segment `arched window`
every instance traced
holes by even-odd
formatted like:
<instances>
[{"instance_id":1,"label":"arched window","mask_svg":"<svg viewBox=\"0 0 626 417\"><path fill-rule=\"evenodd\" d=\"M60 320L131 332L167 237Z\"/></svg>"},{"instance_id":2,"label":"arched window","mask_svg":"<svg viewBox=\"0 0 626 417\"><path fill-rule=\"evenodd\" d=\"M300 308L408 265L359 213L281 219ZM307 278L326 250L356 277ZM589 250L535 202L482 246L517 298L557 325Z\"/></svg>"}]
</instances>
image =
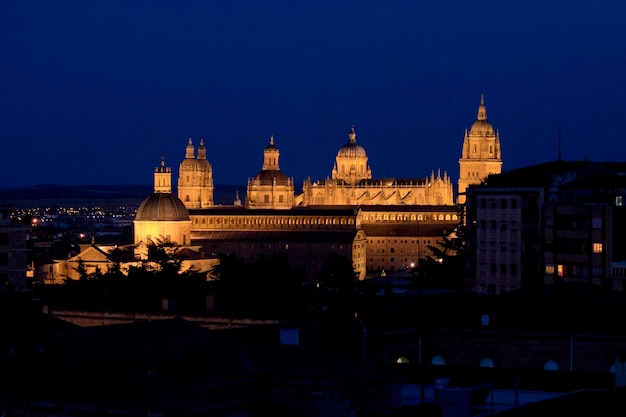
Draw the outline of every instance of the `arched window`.
<instances>
[{"instance_id":1,"label":"arched window","mask_svg":"<svg viewBox=\"0 0 626 417\"><path fill-rule=\"evenodd\" d=\"M410 362L406 356L401 356L397 358L396 363L399 364L406 364L410 363Z\"/></svg>"}]
</instances>

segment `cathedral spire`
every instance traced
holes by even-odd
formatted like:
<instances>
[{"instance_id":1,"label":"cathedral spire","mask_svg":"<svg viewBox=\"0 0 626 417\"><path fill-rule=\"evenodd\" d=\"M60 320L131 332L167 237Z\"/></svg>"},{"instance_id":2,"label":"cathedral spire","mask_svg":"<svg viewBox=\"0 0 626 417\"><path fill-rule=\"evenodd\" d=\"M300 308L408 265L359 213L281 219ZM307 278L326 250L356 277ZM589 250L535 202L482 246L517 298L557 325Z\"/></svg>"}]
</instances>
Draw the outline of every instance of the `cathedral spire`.
<instances>
[{"instance_id":1,"label":"cathedral spire","mask_svg":"<svg viewBox=\"0 0 626 417\"><path fill-rule=\"evenodd\" d=\"M195 156L195 149L192 143L192 138L190 137L188 141L188 146L187 144L185 158L188 159L193 159Z\"/></svg>"},{"instance_id":2,"label":"cathedral spire","mask_svg":"<svg viewBox=\"0 0 626 417\"><path fill-rule=\"evenodd\" d=\"M487 115L486 108L484 100L484 95L485 94L481 93L481 97L480 106L479 106L477 119L480 120L487 120Z\"/></svg>"},{"instance_id":3,"label":"cathedral spire","mask_svg":"<svg viewBox=\"0 0 626 417\"><path fill-rule=\"evenodd\" d=\"M198 154L197 159L206 159L206 149L204 145L204 140L202 139L200 139L200 143L198 147Z\"/></svg>"}]
</instances>

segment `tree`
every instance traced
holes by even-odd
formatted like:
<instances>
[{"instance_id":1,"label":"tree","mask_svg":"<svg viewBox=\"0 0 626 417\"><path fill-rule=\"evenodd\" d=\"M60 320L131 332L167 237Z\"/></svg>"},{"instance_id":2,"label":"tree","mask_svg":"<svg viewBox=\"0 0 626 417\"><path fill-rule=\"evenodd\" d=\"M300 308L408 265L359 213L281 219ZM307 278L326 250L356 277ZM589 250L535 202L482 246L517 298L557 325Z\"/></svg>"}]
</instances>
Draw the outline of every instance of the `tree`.
<instances>
[{"instance_id":1,"label":"tree","mask_svg":"<svg viewBox=\"0 0 626 417\"><path fill-rule=\"evenodd\" d=\"M358 274L354 269L351 260L344 256L333 252L328 255L318 275L317 280L320 288L326 291L335 291L342 295L344 295L352 292L358 281Z\"/></svg>"},{"instance_id":2,"label":"tree","mask_svg":"<svg viewBox=\"0 0 626 417\"><path fill-rule=\"evenodd\" d=\"M465 227L463 217L463 207L459 206L459 213L460 222L452 232L443 235L441 240L437 242L439 246L429 245L428 247L432 253L431 257L420 260L419 270L422 279L432 279L432 284L439 285L451 285L456 284L463 277L465 257Z\"/></svg>"},{"instance_id":3,"label":"tree","mask_svg":"<svg viewBox=\"0 0 626 417\"><path fill-rule=\"evenodd\" d=\"M78 272L80 281L85 281L89 280L90 277L88 272L87 271L85 264L83 260L79 258L77 267L73 269Z\"/></svg>"},{"instance_id":4,"label":"tree","mask_svg":"<svg viewBox=\"0 0 626 417\"><path fill-rule=\"evenodd\" d=\"M274 256L260 256L250 263L238 258L233 254L220 254L220 263L209 273L213 279L217 280L219 295L222 301L222 310L229 314L240 314L252 316L261 316L284 317L291 316L301 311L307 304L303 302L303 276L301 272L293 269L289 263L287 253L280 253Z\"/></svg>"}]
</instances>

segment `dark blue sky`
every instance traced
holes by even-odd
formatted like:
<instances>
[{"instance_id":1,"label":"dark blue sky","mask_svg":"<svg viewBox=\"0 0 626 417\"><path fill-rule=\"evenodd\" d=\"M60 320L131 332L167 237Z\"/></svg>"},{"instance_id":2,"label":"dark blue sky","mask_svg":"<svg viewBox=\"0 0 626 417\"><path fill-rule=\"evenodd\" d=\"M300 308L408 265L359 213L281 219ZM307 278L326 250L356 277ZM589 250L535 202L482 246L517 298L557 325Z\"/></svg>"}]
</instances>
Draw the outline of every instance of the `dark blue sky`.
<instances>
[{"instance_id":1,"label":"dark blue sky","mask_svg":"<svg viewBox=\"0 0 626 417\"><path fill-rule=\"evenodd\" d=\"M216 184L244 184L262 168L262 152L272 133L281 152L280 168L300 185L305 178L322 179L330 175L336 152L346 141L351 124L356 125L357 141L366 149L374 177L423 177L440 168L456 180L464 130L474 122L481 92L485 93L489 121L500 131L505 170L557 158L557 129L561 129L563 159L626 160L626 3L614 1L392 1L181 1L45 1L0 2L0 133L2 142L0 187L43 184L149 184L162 152L176 175L189 136L197 143L204 137Z\"/></svg>"}]
</instances>

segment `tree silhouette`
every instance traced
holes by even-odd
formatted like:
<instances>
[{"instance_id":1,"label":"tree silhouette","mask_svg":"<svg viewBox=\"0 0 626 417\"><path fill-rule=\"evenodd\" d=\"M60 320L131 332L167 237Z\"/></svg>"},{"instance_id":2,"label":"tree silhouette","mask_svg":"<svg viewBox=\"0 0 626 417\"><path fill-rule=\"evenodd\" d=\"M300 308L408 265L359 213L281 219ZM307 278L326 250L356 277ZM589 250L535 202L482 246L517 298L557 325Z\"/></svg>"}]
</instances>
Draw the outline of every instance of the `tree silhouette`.
<instances>
[{"instance_id":1,"label":"tree silhouette","mask_svg":"<svg viewBox=\"0 0 626 417\"><path fill-rule=\"evenodd\" d=\"M333 252L328 255L317 277L317 281L321 290L326 291L333 291L343 295L351 293L354 289L358 281L358 274L354 269L351 260L344 256Z\"/></svg>"}]
</instances>

